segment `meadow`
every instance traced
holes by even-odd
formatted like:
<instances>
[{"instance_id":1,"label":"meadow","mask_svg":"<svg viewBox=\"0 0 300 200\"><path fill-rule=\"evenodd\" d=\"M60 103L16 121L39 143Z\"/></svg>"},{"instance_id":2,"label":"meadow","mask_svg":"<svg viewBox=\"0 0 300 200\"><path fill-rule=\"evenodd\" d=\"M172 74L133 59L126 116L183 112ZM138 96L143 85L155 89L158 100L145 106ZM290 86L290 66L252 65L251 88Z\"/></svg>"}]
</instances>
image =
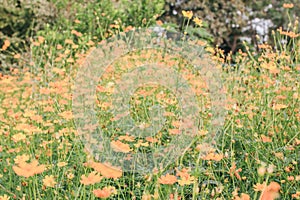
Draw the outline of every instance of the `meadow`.
<instances>
[{"instance_id":1,"label":"meadow","mask_svg":"<svg viewBox=\"0 0 300 200\"><path fill-rule=\"evenodd\" d=\"M218 47L213 47L203 40L197 40L197 45L204 50L220 74L226 100L222 108L226 114L218 135L213 137L211 131L213 116L209 90L203 83L203 79L186 59L160 49L142 49L125 54L110 62L102 61L109 66L95 87L95 97L92 101L96 111L97 123L107 138L112 152L100 152L102 160L90 152L88 136L80 133L78 122L86 113L78 111L74 114L74 100L76 96L74 83L78 78L78 72L95 49L108 45L103 41L103 37L109 38L121 33L118 22L110 25L111 31L102 34L98 37L88 37L79 31L82 21L77 18L66 32L49 29L32 38L29 59L18 53L10 52L19 68L12 68L9 73L0 74L0 200L15 199L139 199L145 200L158 199L186 200L193 199L231 199L238 200L259 199L263 200L282 199L300 199L300 42L298 21L291 21L288 30L279 29L272 32L275 48L265 43L259 45L259 51L255 52L245 44L245 51L241 50L234 55L225 55ZM186 149L174 160L162 156L160 162L165 162L164 158L171 161L159 168L159 164L142 172L137 172L132 168L125 170L117 164L119 160L104 161L103 157L113 155L129 161L132 155L139 153L147 156L155 150L166 146L173 140L179 143L184 139L180 137L183 112L179 101L170 88L166 88L159 85L147 85L138 87L129 100L130 108L127 114L141 127L150 126L157 113L148 108L159 105L164 108L165 122L155 134L143 137L137 133L133 134L118 127L116 121L124 116L114 116L110 109L119 104L113 101L115 86L125 73L150 61L165 66L174 67L190 84L197 97L197 104L201 109L198 113L201 123L197 125L198 129ZM203 22L190 12L184 11L185 21L194 21L200 29ZM11 44L9 40L5 40L1 51L7 51ZM82 129L92 132L93 123ZM92 73L79 75L89 80ZM126 27L126 33L136 29L132 27ZM99 61L103 58L112 59L108 56L95 59ZM235 59L235 65L231 65L231 59ZM139 43L143 48L147 43ZM108 52L109 48L102 51Z\"/></svg>"}]
</instances>

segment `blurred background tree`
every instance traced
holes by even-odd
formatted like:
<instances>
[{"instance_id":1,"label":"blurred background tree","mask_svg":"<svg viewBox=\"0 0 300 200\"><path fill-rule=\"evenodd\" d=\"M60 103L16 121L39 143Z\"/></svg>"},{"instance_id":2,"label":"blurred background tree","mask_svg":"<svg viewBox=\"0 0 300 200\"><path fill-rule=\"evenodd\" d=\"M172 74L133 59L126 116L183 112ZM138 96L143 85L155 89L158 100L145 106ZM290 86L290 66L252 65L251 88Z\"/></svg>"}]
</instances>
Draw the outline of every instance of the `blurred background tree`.
<instances>
[{"instance_id":1,"label":"blurred background tree","mask_svg":"<svg viewBox=\"0 0 300 200\"><path fill-rule=\"evenodd\" d=\"M14 55L21 53L28 52L30 41L38 35L43 36L50 44L61 42L71 35L71 31L76 31L82 34L84 39L88 41L94 38L101 40L110 36L117 31L122 31L129 26L144 27L155 23L157 17L163 13L164 4L164 0L123 0L119 1L109 0L37 0L33 1L29 0L0 0L0 72L18 66L14 61ZM10 45L4 49L1 49L6 41L9 41Z\"/></svg>"},{"instance_id":2,"label":"blurred background tree","mask_svg":"<svg viewBox=\"0 0 300 200\"><path fill-rule=\"evenodd\" d=\"M256 49L259 42L270 42L271 30L275 30L280 27L288 28L289 20L286 11L283 7L283 4L287 2L283 0L266 0L262 1L234 0L165 0L164 14L160 18L162 21L171 22L181 25L183 23L182 10L191 10L194 14L208 23L208 31L213 37L213 44L218 46L227 52L231 51L234 53L239 49L243 48L242 42L246 41L253 45ZM290 18L294 19L297 17L296 14L300 13L300 7L299 0L292 0L288 2L294 4L293 11L293 15L289 14ZM260 39L256 37L258 35Z\"/></svg>"},{"instance_id":3,"label":"blurred background tree","mask_svg":"<svg viewBox=\"0 0 300 200\"><path fill-rule=\"evenodd\" d=\"M53 3L46 0L38 0L34 1L28 0L0 0L0 47L2 47L5 41L9 41L10 45L5 50L0 48L0 71L6 70L12 67L17 67L13 57L17 54L25 50L28 46L30 41L30 37L35 35L38 31L44 28L46 24L54 24L55 20L57 16L57 11Z\"/></svg>"}]
</instances>

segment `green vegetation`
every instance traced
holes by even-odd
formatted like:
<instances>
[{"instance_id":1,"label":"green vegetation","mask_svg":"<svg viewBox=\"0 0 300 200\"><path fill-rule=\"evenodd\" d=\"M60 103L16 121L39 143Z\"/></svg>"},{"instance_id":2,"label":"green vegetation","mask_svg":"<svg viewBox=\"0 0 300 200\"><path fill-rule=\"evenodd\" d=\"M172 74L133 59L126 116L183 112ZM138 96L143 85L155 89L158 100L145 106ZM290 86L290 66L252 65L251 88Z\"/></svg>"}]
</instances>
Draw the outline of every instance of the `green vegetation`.
<instances>
[{"instance_id":1,"label":"green vegetation","mask_svg":"<svg viewBox=\"0 0 300 200\"><path fill-rule=\"evenodd\" d=\"M258 199L264 200L281 199L300 199L300 67L300 45L299 22L294 18L299 5L278 3L272 4L274 9L279 7L287 13L286 17L275 18L275 14L269 15L280 21L269 36L270 42L257 44L257 49L251 44L243 43L233 55L211 45L219 43L220 35L230 38L234 37L226 26L224 30L217 31L225 19L219 24L204 17L199 8L196 12L195 1L184 3L178 12L180 23L169 20L167 6L170 1L131 0L118 1L102 0L97 1L79 0L68 1L60 0L30 2L10 0L0 5L0 46L1 50L0 97L0 200L13 199L140 199L144 200L157 199L233 199L237 200ZM211 134L208 130L212 119L210 94L198 72L181 52L168 52L163 49L140 49L121 56L109 65L105 74L95 88L96 96L97 119L108 139L111 150L127 159L135 153L151 153L160 146L165 147L180 134L180 124L182 109L171 89L155 85L147 85L139 87L128 101L130 107L128 115L141 127L146 127L154 121L155 106L163 106L166 122L162 129L150 137L143 137L127 134L115 125L120 116L114 116L111 112L115 102L110 102L114 94L115 85L123 75L148 62L156 62L162 66L172 68L188 82L197 96L197 105L204 110L199 111L202 121L190 147L186 149L180 157L169 165L144 174L124 170L117 165L108 164L94 158L80 138L80 132L75 125L76 120L83 116L72 111L74 81L84 62L94 49L101 47L104 53L108 53L109 45L104 45L103 40L115 38L118 33L126 32L125 37L130 41L130 30L140 27L150 27L157 24L171 30L178 28L188 38L195 37L200 49L205 49L210 60L220 72L226 98L223 107L227 113L221 133L214 140L216 145L210 146L207 142ZM250 5L236 1L231 4L220 1L220 5L211 4L207 11L208 13L227 17L231 20L238 20L228 11L236 11ZM265 4L252 4L257 14ZM178 42L189 50L194 49L184 40ZM224 12L216 13L213 7L223 5ZM202 6L207 7L209 1L203 1ZM84 127L93 131L92 126ZM89 78L87 73L82 77ZM193 12L186 12L193 8Z\"/></svg>"}]
</instances>

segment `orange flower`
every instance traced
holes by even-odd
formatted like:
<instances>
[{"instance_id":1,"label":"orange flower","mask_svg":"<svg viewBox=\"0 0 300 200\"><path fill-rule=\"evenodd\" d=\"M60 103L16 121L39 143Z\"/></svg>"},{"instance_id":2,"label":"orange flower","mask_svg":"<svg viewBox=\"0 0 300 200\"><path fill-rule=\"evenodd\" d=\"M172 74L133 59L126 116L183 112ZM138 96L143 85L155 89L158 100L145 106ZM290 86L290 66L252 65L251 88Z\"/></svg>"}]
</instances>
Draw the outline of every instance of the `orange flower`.
<instances>
[{"instance_id":1,"label":"orange flower","mask_svg":"<svg viewBox=\"0 0 300 200\"><path fill-rule=\"evenodd\" d=\"M110 187L105 187L102 189L97 189L93 191L94 195L99 198L107 198L111 196L112 194L116 194L116 190L115 187L114 187L108 186Z\"/></svg>"},{"instance_id":2,"label":"orange flower","mask_svg":"<svg viewBox=\"0 0 300 200\"><path fill-rule=\"evenodd\" d=\"M26 177L27 178L36 174L38 174L42 173L45 169L45 165L37 165L39 164L37 160L35 160L30 163L24 162L18 163L18 166L13 166L13 169L16 174L20 176Z\"/></svg>"},{"instance_id":3,"label":"orange flower","mask_svg":"<svg viewBox=\"0 0 300 200\"><path fill-rule=\"evenodd\" d=\"M263 143L273 142L271 141L273 140L269 137L264 135L261 135L261 139Z\"/></svg>"},{"instance_id":4,"label":"orange flower","mask_svg":"<svg viewBox=\"0 0 300 200\"><path fill-rule=\"evenodd\" d=\"M43 180L43 182L44 186L49 187L55 187L56 183L55 179L54 179L53 175L48 176L47 174Z\"/></svg>"},{"instance_id":5,"label":"orange flower","mask_svg":"<svg viewBox=\"0 0 300 200\"><path fill-rule=\"evenodd\" d=\"M250 196L248 194L242 193L239 197L236 191L235 195L237 196L234 196L234 200L250 200Z\"/></svg>"},{"instance_id":6,"label":"orange flower","mask_svg":"<svg viewBox=\"0 0 300 200\"><path fill-rule=\"evenodd\" d=\"M181 179L179 180L178 181L179 185L184 186L184 185L188 185L192 184L195 180L195 177L190 175L188 172L188 169L184 168L180 171L177 169L176 170L176 174L178 177L179 175Z\"/></svg>"},{"instance_id":7,"label":"orange flower","mask_svg":"<svg viewBox=\"0 0 300 200\"><path fill-rule=\"evenodd\" d=\"M170 194L169 197L170 200L181 200L181 196L178 196L178 193L174 193L176 194ZM177 197L176 198L176 196L177 196Z\"/></svg>"},{"instance_id":8,"label":"orange flower","mask_svg":"<svg viewBox=\"0 0 300 200\"><path fill-rule=\"evenodd\" d=\"M59 50L64 48L63 47L63 46L59 44L55 47Z\"/></svg>"},{"instance_id":9,"label":"orange flower","mask_svg":"<svg viewBox=\"0 0 300 200\"><path fill-rule=\"evenodd\" d=\"M139 148L141 146L148 147L149 145L149 143L147 142L143 142L143 140L137 140L139 141L135 144L133 145L137 148Z\"/></svg>"},{"instance_id":10,"label":"orange flower","mask_svg":"<svg viewBox=\"0 0 300 200\"><path fill-rule=\"evenodd\" d=\"M169 129L169 134L172 135L177 135L181 133L182 132L178 129Z\"/></svg>"},{"instance_id":11,"label":"orange flower","mask_svg":"<svg viewBox=\"0 0 300 200\"><path fill-rule=\"evenodd\" d=\"M300 139L295 138L295 144L296 146L300 145Z\"/></svg>"},{"instance_id":12,"label":"orange flower","mask_svg":"<svg viewBox=\"0 0 300 200\"><path fill-rule=\"evenodd\" d=\"M272 107L273 110L279 110L289 107L287 105L281 104L274 104Z\"/></svg>"},{"instance_id":13,"label":"orange flower","mask_svg":"<svg viewBox=\"0 0 300 200\"><path fill-rule=\"evenodd\" d=\"M83 34L75 30L73 30L70 32L78 37L81 37L82 35Z\"/></svg>"},{"instance_id":14,"label":"orange flower","mask_svg":"<svg viewBox=\"0 0 300 200\"><path fill-rule=\"evenodd\" d=\"M101 177L101 176L96 173L98 172L91 172L87 177L84 175L81 176L81 180L80 182L85 185L89 185L97 183L101 181L103 177Z\"/></svg>"},{"instance_id":15,"label":"orange flower","mask_svg":"<svg viewBox=\"0 0 300 200\"><path fill-rule=\"evenodd\" d=\"M160 176L162 177L158 179L159 183L162 184L166 184L171 185L177 182L177 177L173 175L167 174L164 176Z\"/></svg>"},{"instance_id":16,"label":"orange flower","mask_svg":"<svg viewBox=\"0 0 300 200\"><path fill-rule=\"evenodd\" d=\"M177 128L179 128L181 124L181 122L179 121L172 121L172 125Z\"/></svg>"},{"instance_id":17,"label":"orange flower","mask_svg":"<svg viewBox=\"0 0 300 200\"><path fill-rule=\"evenodd\" d=\"M250 200L250 196L248 194L242 193L241 196L241 200Z\"/></svg>"},{"instance_id":18,"label":"orange flower","mask_svg":"<svg viewBox=\"0 0 300 200\"><path fill-rule=\"evenodd\" d=\"M239 180L242 180L240 175L238 174L243 170L240 168L236 169L237 167L236 168L236 163L234 162L230 168L230 176L234 176L232 175L237 176L235 177Z\"/></svg>"},{"instance_id":19,"label":"orange flower","mask_svg":"<svg viewBox=\"0 0 300 200\"><path fill-rule=\"evenodd\" d=\"M121 142L122 141L116 140L118 141L112 141L111 144L112 149L117 152L127 153L131 151L132 150L129 145Z\"/></svg>"},{"instance_id":20,"label":"orange flower","mask_svg":"<svg viewBox=\"0 0 300 200\"><path fill-rule=\"evenodd\" d=\"M23 163L29 160L29 156L25 154L21 155L20 157L20 155L16 156L15 160L14 158L15 164L17 164Z\"/></svg>"},{"instance_id":21,"label":"orange flower","mask_svg":"<svg viewBox=\"0 0 300 200\"><path fill-rule=\"evenodd\" d=\"M63 112L58 114L58 115L67 120L69 120L73 118L73 114L72 111L65 111Z\"/></svg>"},{"instance_id":22,"label":"orange flower","mask_svg":"<svg viewBox=\"0 0 300 200\"><path fill-rule=\"evenodd\" d=\"M90 40L86 43L88 46L92 46L96 44L91 40Z\"/></svg>"},{"instance_id":23,"label":"orange flower","mask_svg":"<svg viewBox=\"0 0 300 200\"><path fill-rule=\"evenodd\" d=\"M122 176L122 170L120 168L112 166L110 163L103 163L105 164L93 162L90 165L93 169L100 173L106 178L111 178L116 179Z\"/></svg>"},{"instance_id":24,"label":"orange flower","mask_svg":"<svg viewBox=\"0 0 300 200\"><path fill-rule=\"evenodd\" d=\"M221 154L214 153L210 153L202 157L203 160L211 160L218 161L222 160L224 156Z\"/></svg>"},{"instance_id":25,"label":"orange flower","mask_svg":"<svg viewBox=\"0 0 300 200\"><path fill-rule=\"evenodd\" d=\"M261 65L262 68L269 70L275 70L276 68L276 67L275 63L271 63L273 62L269 63L263 62Z\"/></svg>"},{"instance_id":26,"label":"orange flower","mask_svg":"<svg viewBox=\"0 0 300 200\"><path fill-rule=\"evenodd\" d=\"M21 55L20 54L16 54L15 53L14 58L17 59L21 58Z\"/></svg>"},{"instance_id":27,"label":"orange flower","mask_svg":"<svg viewBox=\"0 0 300 200\"><path fill-rule=\"evenodd\" d=\"M257 183L258 184L254 185L254 191L263 191L265 189L266 185L266 183L261 183L263 184Z\"/></svg>"},{"instance_id":28,"label":"orange flower","mask_svg":"<svg viewBox=\"0 0 300 200\"><path fill-rule=\"evenodd\" d=\"M292 194L292 198L295 199L299 199L300 197L300 192L297 191L295 194Z\"/></svg>"},{"instance_id":29,"label":"orange flower","mask_svg":"<svg viewBox=\"0 0 300 200\"><path fill-rule=\"evenodd\" d=\"M157 20L156 23L158 26L162 26L163 24L164 23L160 20Z\"/></svg>"},{"instance_id":30,"label":"orange flower","mask_svg":"<svg viewBox=\"0 0 300 200\"><path fill-rule=\"evenodd\" d=\"M67 165L69 163L63 162L58 162L57 165L59 167L63 167Z\"/></svg>"},{"instance_id":31,"label":"orange flower","mask_svg":"<svg viewBox=\"0 0 300 200\"><path fill-rule=\"evenodd\" d=\"M198 133L199 136L204 136L208 134L208 131L206 130L199 130Z\"/></svg>"},{"instance_id":32,"label":"orange flower","mask_svg":"<svg viewBox=\"0 0 300 200\"><path fill-rule=\"evenodd\" d=\"M283 8L293 8L294 6L294 4L290 3L291 4L285 3L283 4Z\"/></svg>"},{"instance_id":33,"label":"orange flower","mask_svg":"<svg viewBox=\"0 0 300 200\"><path fill-rule=\"evenodd\" d=\"M2 45L2 50L6 50L10 45L11 44L9 40L5 40L3 46Z\"/></svg>"},{"instance_id":34,"label":"orange flower","mask_svg":"<svg viewBox=\"0 0 300 200\"><path fill-rule=\"evenodd\" d=\"M184 176L179 180L178 181L179 185L184 186L185 185L189 185L193 183L194 183L195 179L195 177L193 176L186 177Z\"/></svg>"},{"instance_id":35,"label":"orange flower","mask_svg":"<svg viewBox=\"0 0 300 200\"><path fill-rule=\"evenodd\" d=\"M280 186L277 182L271 182L263 191L261 195L260 200L273 200L279 198L279 194Z\"/></svg>"},{"instance_id":36,"label":"orange flower","mask_svg":"<svg viewBox=\"0 0 300 200\"><path fill-rule=\"evenodd\" d=\"M129 142L133 142L134 140L134 136L125 135L123 136L118 136L120 137L117 139L122 140Z\"/></svg>"},{"instance_id":37,"label":"orange flower","mask_svg":"<svg viewBox=\"0 0 300 200\"><path fill-rule=\"evenodd\" d=\"M151 137L146 137L146 141L151 142L149 143L154 143L158 142L158 139Z\"/></svg>"},{"instance_id":38,"label":"orange flower","mask_svg":"<svg viewBox=\"0 0 300 200\"><path fill-rule=\"evenodd\" d=\"M281 152L277 152L279 153L274 153L275 157L280 158L278 159L284 160L284 154Z\"/></svg>"},{"instance_id":39,"label":"orange flower","mask_svg":"<svg viewBox=\"0 0 300 200\"><path fill-rule=\"evenodd\" d=\"M172 117L176 115L172 112L164 112L163 116L168 117Z\"/></svg>"},{"instance_id":40,"label":"orange flower","mask_svg":"<svg viewBox=\"0 0 300 200\"><path fill-rule=\"evenodd\" d=\"M176 168L176 175L182 177L189 177L190 175L188 172L189 170L185 168L184 167L181 171Z\"/></svg>"}]
</instances>

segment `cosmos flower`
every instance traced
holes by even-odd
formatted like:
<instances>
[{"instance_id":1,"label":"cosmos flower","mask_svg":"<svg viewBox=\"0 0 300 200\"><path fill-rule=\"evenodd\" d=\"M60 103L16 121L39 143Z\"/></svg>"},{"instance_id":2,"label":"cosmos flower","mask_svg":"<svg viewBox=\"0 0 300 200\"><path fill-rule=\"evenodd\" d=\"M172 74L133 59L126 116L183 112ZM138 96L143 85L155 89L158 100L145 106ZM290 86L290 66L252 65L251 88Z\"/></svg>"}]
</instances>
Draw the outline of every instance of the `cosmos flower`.
<instances>
[{"instance_id":1,"label":"cosmos flower","mask_svg":"<svg viewBox=\"0 0 300 200\"><path fill-rule=\"evenodd\" d=\"M116 179L121 177L122 175L122 170L120 168L113 166L109 163L102 163L92 162L88 164L88 165L101 174L103 177L107 178L111 178Z\"/></svg>"},{"instance_id":2,"label":"cosmos flower","mask_svg":"<svg viewBox=\"0 0 300 200\"><path fill-rule=\"evenodd\" d=\"M271 182L263 191L261 195L260 200L273 200L279 198L280 194L279 196L280 185L276 182Z\"/></svg>"},{"instance_id":3,"label":"cosmos flower","mask_svg":"<svg viewBox=\"0 0 300 200\"><path fill-rule=\"evenodd\" d=\"M34 174L39 174L43 172L46 168L45 165L37 165L39 164L37 160L35 160L30 163L24 162L17 163L19 164L17 166L13 166L13 169L16 174L20 176L26 177L26 178L36 175Z\"/></svg>"},{"instance_id":4,"label":"cosmos flower","mask_svg":"<svg viewBox=\"0 0 300 200\"><path fill-rule=\"evenodd\" d=\"M162 184L172 185L177 182L177 177L173 175L167 174L165 176L161 176L158 180L159 183Z\"/></svg>"},{"instance_id":5,"label":"cosmos flower","mask_svg":"<svg viewBox=\"0 0 300 200\"><path fill-rule=\"evenodd\" d=\"M43 185L46 187L55 187L56 183L56 182L53 175L48 176L47 174L43 180Z\"/></svg>"},{"instance_id":6,"label":"cosmos flower","mask_svg":"<svg viewBox=\"0 0 300 200\"><path fill-rule=\"evenodd\" d=\"M107 187L102 188L104 189L97 189L93 191L94 195L99 198L107 198L111 196L112 195L117 193L115 187L109 186Z\"/></svg>"},{"instance_id":7,"label":"cosmos flower","mask_svg":"<svg viewBox=\"0 0 300 200\"><path fill-rule=\"evenodd\" d=\"M116 141L112 141L111 144L112 149L116 152L128 153L132 150L129 145L122 142L118 140Z\"/></svg>"},{"instance_id":8,"label":"cosmos flower","mask_svg":"<svg viewBox=\"0 0 300 200\"><path fill-rule=\"evenodd\" d=\"M95 172L91 172L88 176L83 175L81 176L81 180L80 182L85 185L91 185L97 183L101 181L103 177L102 177L94 171Z\"/></svg>"}]
</instances>

